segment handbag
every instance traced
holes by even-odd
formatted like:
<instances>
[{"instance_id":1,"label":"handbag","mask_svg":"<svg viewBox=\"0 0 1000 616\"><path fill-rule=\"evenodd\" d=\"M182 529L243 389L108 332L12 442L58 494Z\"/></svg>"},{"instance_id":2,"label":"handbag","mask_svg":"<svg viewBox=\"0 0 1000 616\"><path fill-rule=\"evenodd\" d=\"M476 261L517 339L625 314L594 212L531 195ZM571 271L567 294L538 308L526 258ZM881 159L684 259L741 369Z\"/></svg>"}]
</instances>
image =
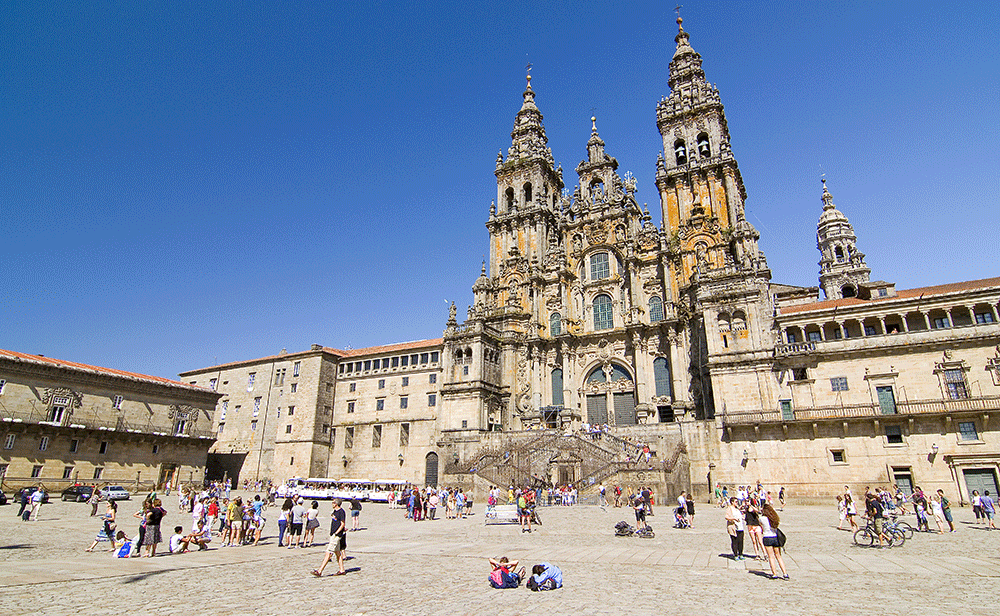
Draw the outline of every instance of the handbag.
<instances>
[{"instance_id":1,"label":"handbag","mask_svg":"<svg viewBox=\"0 0 1000 616\"><path fill-rule=\"evenodd\" d=\"M775 528L776 535L778 544L778 547L783 548L785 547L786 540L786 536L779 528Z\"/></svg>"}]
</instances>

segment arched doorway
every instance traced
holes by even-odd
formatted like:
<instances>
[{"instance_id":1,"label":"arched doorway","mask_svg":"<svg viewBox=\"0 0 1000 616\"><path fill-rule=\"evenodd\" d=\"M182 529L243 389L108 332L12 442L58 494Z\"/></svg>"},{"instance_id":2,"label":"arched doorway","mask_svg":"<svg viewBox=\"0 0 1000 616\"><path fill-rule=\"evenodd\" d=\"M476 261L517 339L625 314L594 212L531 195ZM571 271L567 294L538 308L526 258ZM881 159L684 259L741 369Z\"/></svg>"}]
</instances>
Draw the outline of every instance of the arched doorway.
<instances>
[{"instance_id":1,"label":"arched doorway","mask_svg":"<svg viewBox=\"0 0 1000 616\"><path fill-rule=\"evenodd\" d=\"M439 460L438 456L435 452L431 452L426 455L425 462L425 485L435 487L438 485L438 466Z\"/></svg>"},{"instance_id":2,"label":"arched doorway","mask_svg":"<svg viewBox=\"0 0 1000 616\"><path fill-rule=\"evenodd\" d=\"M635 393L634 382L628 371L620 365L612 363L594 368L586 378L585 386L587 405L587 421L592 424L631 425L636 424L635 407Z\"/></svg>"}]
</instances>

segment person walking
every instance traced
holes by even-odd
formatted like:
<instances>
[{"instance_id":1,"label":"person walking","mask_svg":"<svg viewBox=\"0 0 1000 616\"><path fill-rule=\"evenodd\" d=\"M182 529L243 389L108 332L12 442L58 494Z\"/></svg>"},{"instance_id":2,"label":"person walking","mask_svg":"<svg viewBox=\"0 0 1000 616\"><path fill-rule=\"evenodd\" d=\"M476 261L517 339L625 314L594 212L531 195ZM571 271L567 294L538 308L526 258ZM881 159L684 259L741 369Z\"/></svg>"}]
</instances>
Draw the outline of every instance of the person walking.
<instances>
[{"instance_id":1,"label":"person walking","mask_svg":"<svg viewBox=\"0 0 1000 616\"><path fill-rule=\"evenodd\" d=\"M94 484L91 495L87 502L92 506L91 513L91 517L95 517L97 514L98 505L100 500L100 492L97 485Z\"/></svg>"},{"instance_id":2,"label":"person walking","mask_svg":"<svg viewBox=\"0 0 1000 616\"><path fill-rule=\"evenodd\" d=\"M981 499L981 496L977 490L973 490L971 501L973 512L975 516L975 523L979 524L981 520L985 521L983 514Z\"/></svg>"},{"instance_id":3,"label":"person walking","mask_svg":"<svg viewBox=\"0 0 1000 616\"><path fill-rule=\"evenodd\" d=\"M24 512L27 508L29 504L30 500L30 496L27 489L22 489L20 492L20 508L16 516L18 517L22 517Z\"/></svg>"},{"instance_id":4,"label":"person walking","mask_svg":"<svg viewBox=\"0 0 1000 616\"><path fill-rule=\"evenodd\" d=\"M338 572L333 575L339 576L347 574L344 565L346 545L346 513L341 507L342 499L333 499L333 510L331 514L331 533L329 542L325 552L323 561L319 568L310 572L316 577L321 577L325 568L335 555L338 565Z\"/></svg>"},{"instance_id":5,"label":"person walking","mask_svg":"<svg viewBox=\"0 0 1000 616\"><path fill-rule=\"evenodd\" d=\"M37 521L43 501L45 497L45 493L40 484L37 489L32 493L30 501L31 502L30 519L34 521Z\"/></svg>"},{"instance_id":6,"label":"person walking","mask_svg":"<svg viewBox=\"0 0 1000 616\"><path fill-rule=\"evenodd\" d=\"M853 532L859 529L856 519L857 515L857 510L850 494L845 494L845 507L846 517L851 526L851 531Z\"/></svg>"},{"instance_id":7,"label":"person walking","mask_svg":"<svg viewBox=\"0 0 1000 616\"><path fill-rule=\"evenodd\" d=\"M986 523L988 523L988 529L997 529L994 522L995 510L995 506L994 501L990 494L990 491L985 490L981 499L981 504Z\"/></svg>"},{"instance_id":8,"label":"person walking","mask_svg":"<svg viewBox=\"0 0 1000 616\"><path fill-rule=\"evenodd\" d=\"M782 579L789 579L781 553L783 541L779 538L778 529L780 521L778 514L771 505L765 503L759 517L763 531L762 541L771 571L771 579L779 579L775 564L780 569Z\"/></svg>"}]
</instances>

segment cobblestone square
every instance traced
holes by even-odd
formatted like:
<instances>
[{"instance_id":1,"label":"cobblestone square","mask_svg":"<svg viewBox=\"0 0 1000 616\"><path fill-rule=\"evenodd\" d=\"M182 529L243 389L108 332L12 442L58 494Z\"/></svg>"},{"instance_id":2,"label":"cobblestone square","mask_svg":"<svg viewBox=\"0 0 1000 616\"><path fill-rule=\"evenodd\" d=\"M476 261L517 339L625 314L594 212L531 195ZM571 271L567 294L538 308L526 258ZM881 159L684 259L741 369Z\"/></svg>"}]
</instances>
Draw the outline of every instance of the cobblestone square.
<instances>
[{"instance_id":1,"label":"cobblestone square","mask_svg":"<svg viewBox=\"0 0 1000 616\"><path fill-rule=\"evenodd\" d=\"M110 552L85 553L100 525L87 505L54 501L42 508L39 522L23 522L15 516L18 506L0 507L2 579L0 583L0 609L6 614L118 614L154 610L158 614L203 613L220 607L240 613L353 614L498 614L733 613L846 614L952 614L994 604L1000 585L999 533L974 526L970 508L955 508L957 533L943 535L918 533L900 548L881 550L852 546L851 533L836 530L835 508L790 505L780 514L788 542L785 558L791 580L770 580L765 562L731 560L721 510L700 502L692 530L673 529L667 509L659 506L651 520L656 538L614 537L613 526L618 520L634 521L630 510L587 506L541 508L543 525L526 535L515 525L484 525L484 505L478 504L468 520L405 521L402 510L367 502L361 516L363 531L348 533L348 576L334 577L335 562L319 580L308 573L321 562L327 538L330 503L322 503L316 547L280 550L276 544L276 509L270 509L261 546L220 548L217 540L209 551L124 560L112 558ZM489 588L487 559L505 555L529 565L543 560L557 564L564 571L564 588L546 593ZM163 526L165 540L175 525L190 526L190 516L179 513L171 496ZM134 534L132 513L140 506L136 500L120 503L119 528Z\"/></svg>"}]
</instances>

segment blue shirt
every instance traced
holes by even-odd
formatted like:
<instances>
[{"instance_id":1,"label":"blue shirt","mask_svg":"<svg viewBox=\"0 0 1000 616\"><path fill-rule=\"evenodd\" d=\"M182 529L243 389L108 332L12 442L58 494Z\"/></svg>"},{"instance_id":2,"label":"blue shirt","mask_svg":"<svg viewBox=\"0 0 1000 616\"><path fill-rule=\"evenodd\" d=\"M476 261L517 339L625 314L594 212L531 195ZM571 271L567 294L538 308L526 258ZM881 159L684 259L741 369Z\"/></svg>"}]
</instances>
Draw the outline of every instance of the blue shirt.
<instances>
[{"instance_id":1,"label":"blue shirt","mask_svg":"<svg viewBox=\"0 0 1000 616\"><path fill-rule=\"evenodd\" d=\"M994 502L991 496L983 495L981 498L981 505L984 511L992 513L995 511L994 506Z\"/></svg>"},{"instance_id":2,"label":"blue shirt","mask_svg":"<svg viewBox=\"0 0 1000 616\"><path fill-rule=\"evenodd\" d=\"M538 584L541 584L550 578L554 580L557 588L562 588L562 572L558 567L546 562L538 563L546 569L541 573L533 576L534 581Z\"/></svg>"}]
</instances>

